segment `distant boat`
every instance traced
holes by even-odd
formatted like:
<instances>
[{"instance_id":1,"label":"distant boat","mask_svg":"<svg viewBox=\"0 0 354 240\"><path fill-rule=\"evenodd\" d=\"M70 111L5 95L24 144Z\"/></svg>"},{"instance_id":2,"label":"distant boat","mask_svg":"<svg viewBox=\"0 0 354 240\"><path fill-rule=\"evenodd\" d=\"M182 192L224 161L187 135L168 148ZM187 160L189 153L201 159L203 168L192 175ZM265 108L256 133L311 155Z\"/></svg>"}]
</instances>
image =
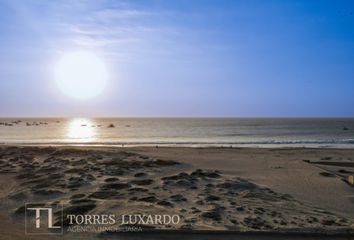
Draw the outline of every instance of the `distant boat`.
<instances>
[{"instance_id":1,"label":"distant boat","mask_svg":"<svg viewBox=\"0 0 354 240\"><path fill-rule=\"evenodd\" d=\"M113 124L111 124L107 127L110 128L115 128L115 125Z\"/></svg>"}]
</instances>

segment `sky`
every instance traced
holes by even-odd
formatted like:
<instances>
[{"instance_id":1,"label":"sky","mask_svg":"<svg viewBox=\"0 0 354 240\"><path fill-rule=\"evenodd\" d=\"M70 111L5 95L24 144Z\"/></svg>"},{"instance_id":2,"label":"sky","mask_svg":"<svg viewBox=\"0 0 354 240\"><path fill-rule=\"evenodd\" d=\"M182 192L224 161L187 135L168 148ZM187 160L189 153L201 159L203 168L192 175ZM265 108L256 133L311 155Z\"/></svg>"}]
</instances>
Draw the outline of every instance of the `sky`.
<instances>
[{"instance_id":1,"label":"sky","mask_svg":"<svg viewBox=\"0 0 354 240\"><path fill-rule=\"evenodd\" d=\"M197 0L158 0L130 1L108 0L65 0L57 1L35 0L0 0L0 117L212 117L354 117L354 1L281 0L277 1ZM100 96L84 101L71 98L61 92L55 82L54 69L61 55L75 51L91 51L104 62L109 74L108 86Z\"/></svg>"}]
</instances>

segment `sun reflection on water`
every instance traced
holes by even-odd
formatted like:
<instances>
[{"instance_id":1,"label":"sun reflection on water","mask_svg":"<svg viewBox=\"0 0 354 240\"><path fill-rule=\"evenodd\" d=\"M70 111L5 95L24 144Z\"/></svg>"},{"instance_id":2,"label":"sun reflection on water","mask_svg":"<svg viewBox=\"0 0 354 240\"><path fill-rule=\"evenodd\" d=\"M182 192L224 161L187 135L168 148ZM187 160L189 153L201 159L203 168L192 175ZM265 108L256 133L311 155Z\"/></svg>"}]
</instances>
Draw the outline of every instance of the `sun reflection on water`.
<instances>
[{"instance_id":1,"label":"sun reflection on water","mask_svg":"<svg viewBox=\"0 0 354 240\"><path fill-rule=\"evenodd\" d=\"M81 118L77 118L69 121L67 129L67 137L72 140L78 140L86 142L93 141L96 139L96 132L94 124L91 119Z\"/></svg>"}]
</instances>

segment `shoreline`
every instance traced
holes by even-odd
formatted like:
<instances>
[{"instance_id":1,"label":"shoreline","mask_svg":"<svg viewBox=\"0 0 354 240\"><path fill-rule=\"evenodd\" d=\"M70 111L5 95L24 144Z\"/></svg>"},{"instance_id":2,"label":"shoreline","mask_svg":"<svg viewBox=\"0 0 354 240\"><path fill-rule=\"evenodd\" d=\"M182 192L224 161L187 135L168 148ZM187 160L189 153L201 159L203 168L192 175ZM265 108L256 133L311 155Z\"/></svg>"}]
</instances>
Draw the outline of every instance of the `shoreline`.
<instances>
[{"instance_id":1,"label":"shoreline","mask_svg":"<svg viewBox=\"0 0 354 240\"><path fill-rule=\"evenodd\" d=\"M205 149L209 148L214 149L244 149L242 148L251 149L334 149L354 149L354 144L334 144L330 145L326 144L325 145L307 144L278 144L265 144L261 145L257 144L199 144L181 144L177 143L175 144L153 143L149 144L129 143L102 143L98 144L94 143L53 143L49 142L45 143L12 143L0 142L0 146L11 147L11 146L22 147L85 147L100 148L100 147L124 149L125 148L129 149L130 148L186 148Z\"/></svg>"}]
</instances>

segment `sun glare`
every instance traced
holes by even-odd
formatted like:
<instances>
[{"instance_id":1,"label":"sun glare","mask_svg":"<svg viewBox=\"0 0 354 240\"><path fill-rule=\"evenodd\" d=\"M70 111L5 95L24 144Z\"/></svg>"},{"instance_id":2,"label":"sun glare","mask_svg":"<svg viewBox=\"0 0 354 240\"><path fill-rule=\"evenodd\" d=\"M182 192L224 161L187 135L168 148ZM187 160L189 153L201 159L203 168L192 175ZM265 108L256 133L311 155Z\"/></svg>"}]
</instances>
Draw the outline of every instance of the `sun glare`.
<instances>
[{"instance_id":1,"label":"sun glare","mask_svg":"<svg viewBox=\"0 0 354 240\"><path fill-rule=\"evenodd\" d=\"M90 99L95 97L101 94L104 90L107 84L108 79L108 75L107 70L102 60L94 54L90 52L81 52L72 52L64 54L57 64L55 68L55 78L58 85L61 91L65 94L71 97L83 100Z\"/></svg>"},{"instance_id":2,"label":"sun glare","mask_svg":"<svg viewBox=\"0 0 354 240\"><path fill-rule=\"evenodd\" d=\"M95 129L92 125L94 124L90 119L80 118L76 119L73 119L69 122L67 130L67 136L70 140L75 141L79 140L83 142L93 141L95 138L96 133Z\"/></svg>"}]
</instances>

